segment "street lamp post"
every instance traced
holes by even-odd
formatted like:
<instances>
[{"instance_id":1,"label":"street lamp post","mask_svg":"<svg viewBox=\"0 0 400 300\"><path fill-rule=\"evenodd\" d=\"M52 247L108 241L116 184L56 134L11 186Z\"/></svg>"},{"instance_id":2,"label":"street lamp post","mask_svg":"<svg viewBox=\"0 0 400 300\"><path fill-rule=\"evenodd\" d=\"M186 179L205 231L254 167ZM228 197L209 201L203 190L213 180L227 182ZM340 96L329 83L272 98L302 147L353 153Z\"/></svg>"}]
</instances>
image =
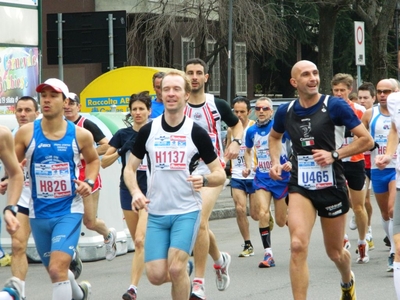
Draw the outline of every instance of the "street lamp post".
<instances>
[{"instance_id":1,"label":"street lamp post","mask_svg":"<svg viewBox=\"0 0 400 300\"><path fill-rule=\"evenodd\" d=\"M397 79L400 80L400 61L399 52L400 54L399 47L399 18L400 6L400 2L399 0L396 2L395 17L395 31L396 41L395 46L396 44L397 70Z\"/></svg>"}]
</instances>

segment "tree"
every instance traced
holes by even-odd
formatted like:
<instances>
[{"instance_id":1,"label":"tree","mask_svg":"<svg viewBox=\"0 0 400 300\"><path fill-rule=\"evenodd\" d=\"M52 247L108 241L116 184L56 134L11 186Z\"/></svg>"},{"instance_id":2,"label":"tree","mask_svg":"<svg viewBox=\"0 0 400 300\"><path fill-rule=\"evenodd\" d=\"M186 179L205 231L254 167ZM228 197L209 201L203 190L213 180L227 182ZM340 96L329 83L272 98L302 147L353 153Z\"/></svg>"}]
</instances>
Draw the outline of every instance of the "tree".
<instances>
[{"instance_id":1,"label":"tree","mask_svg":"<svg viewBox=\"0 0 400 300\"><path fill-rule=\"evenodd\" d=\"M380 80L388 77L388 69L390 65L390 59L387 51L388 41L388 34L393 22L393 18L397 0L385 0L381 1L377 0L355 0L353 6L353 7L356 12L365 23L365 27L371 36L372 43L371 44L371 53L372 59L371 63L372 67L371 81L375 84Z\"/></svg>"},{"instance_id":2,"label":"tree","mask_svg":"<svg viewBox=\"0 0 400 300\"><path fill-rule=\"evenodd\" d=\"M140 51L137 42L148 40L156 41L161 65L170 67L170 59L168 55L173 39L178 36L188 37L196 42L197 55L206 61L211 68L216 60L217 55L222 52L227 52L228 40L228 16L229 0L184 0L176 1L160 0L151 2L151 12L136 13L132 18L132 22L128 34L128 44L132 46L128 50L129 64L136 64ZM278 50L285 49L287 45L287 36L285 24L281 20L279 16L279 7L269 1L257 0L242 0L233 2L233 41L244 42L248 52L258 54L265 52L274 54ZM207 39L215 42L213 52L207 51L206 45ZM142 7L145 1L149 7L149 0L140 0L136 5Z\"/></svg>"}]
</instances>

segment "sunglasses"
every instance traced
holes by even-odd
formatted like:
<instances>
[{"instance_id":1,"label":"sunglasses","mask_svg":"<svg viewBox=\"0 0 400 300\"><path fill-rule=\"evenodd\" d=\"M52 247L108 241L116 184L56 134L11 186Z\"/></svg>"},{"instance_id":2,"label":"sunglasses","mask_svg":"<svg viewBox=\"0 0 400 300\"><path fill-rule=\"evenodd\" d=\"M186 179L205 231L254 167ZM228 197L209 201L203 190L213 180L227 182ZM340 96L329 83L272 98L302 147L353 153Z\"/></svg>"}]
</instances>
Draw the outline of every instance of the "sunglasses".
<instances>
[{"instance_id":1,"label":"sunglasses","mask_svg":"<svg viewBox=\"0 0 400 300\"><path fill-rule=\"evenodd\" d=\"M257 111L264 110L262 111L267 111L271 110L271 108L267 106L261 107L256 106L255 109Z\"/></svg>"},{"instance_id":2,"label":"sunglasses","mask_svg":"<svg viewBox=\"0 0 400 300\"><path fill-rule=\"evenodd\" d=\"M388 95L392 93L392 90L389 89L381 90L378 89L377 92L377 94L382 94L382 93L386 95Z\"/></svg>"}]
</instances>

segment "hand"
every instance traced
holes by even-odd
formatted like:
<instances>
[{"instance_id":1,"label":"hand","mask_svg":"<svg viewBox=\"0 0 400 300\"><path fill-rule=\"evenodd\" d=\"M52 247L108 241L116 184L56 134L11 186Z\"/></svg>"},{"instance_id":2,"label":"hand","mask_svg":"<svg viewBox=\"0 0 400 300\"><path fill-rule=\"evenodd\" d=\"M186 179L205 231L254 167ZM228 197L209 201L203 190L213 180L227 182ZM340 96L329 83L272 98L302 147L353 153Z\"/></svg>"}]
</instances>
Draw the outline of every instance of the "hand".
<instances>
[{"instance_id":1,"label":"hand","mask_svg":"<svg viewBox=\"0 0 400 300\"><path fill-rule=\"evenodd\" d=\"M292 163L289 161L286 162L286 163L282 165L282 169L287 172L290 172L292 168Z\"/></svg>"},{"instance_id":2,"label":"hand","mask_svg":"<svg viewBox=\"0 0 400 300\"><path fill-rule=\"evenodd\" d=\"M227 159L231 160L232 159L236 159L239 153L240 149L240 145L236 142L231 142L233 143L230 143L229 147L225 149L225 153L224 155Z\"/></svg>"},{"instance_id":3,"label":"hand","mask_svg":"<svg viewBox=\"0 0 400 300\"><path fill-rule=\"evenodd\" d=\"M200 191L203 186L203 176L199 175L190 175L187 179L187 181L192 183L193 189L196 191Z\"/></svg>"},{"instance_id":4,"label":"hand","mask_svg":"<svg viewBox=\"0 0 400 300\"><path fill-rule=\"evenodd\" d=\"M121 148L117 150L119 156L123 156L124 155L129 151L131 151L131 149L132 149L135 142L135 140L131 139L124 143L124 144Z\"/></svg>"},{"instance_id":5,"label":"hand","mask_svg":"<svg viewBox=\"0 0 400 300\"><path fill-rule=\"evenodd\" d=\"M20 225L20 224L17 218L13 215L11 211L7 210L4 213L4 220L6 224L6 228L9 234L11 235L13 234L19 229Z\"/></svg>"},{"instance_id":6,"label":"hand","mask_svg":"<svg viewBox=\"0 0 400 300\"><path fill-rule=\"evenodd\" d=\"M4 195L6 193L8 185L8 179L3 180L5 181L0 182L0 194Z\"/></svg>"},{"instance_id":7,"label":"hand","mask_svg":"<svg viewBox=\"0 0 400 300\"><path fill-rule=\"evenodd\" d=\"M270 178L274 180L282 180L281 173L283 168L281 164L277 164L273 166L272 167L270 170Z\"/></svg>"},{"instance_id":8,"label":"hand","mask_svg":"<svg viewBox=\"0 0 400 300\"><path fill-rule=\"evenodd\" d=\"M76 193L80 195L84 198L90 196L92 192L92 190L91 186L87 183L83 181L77 179L73 180L77 185L76 192Z\"/></svg>"},{"instance_id":9,"label":"hand","mask_svg":"<svg viewBox=\"0 0 400 300\"><path fill-rule=\"evenodd\" d=\"M322 167L324 167L333 163L334 162L334 158L332 156L331 152L325 150L319 149L312 149L313 154L313 158L316 163Z\"/></svg>"},{"instance_id":10,"label":"hand","mask_svg":"<svg viewBox=\"0 0 400 300\"><path fill-rule=\"evenodd\" d=\"M132 197L131 206L133 211L137 213L140 209L145 209L147 212L148 210L147 204L151 202L145 197L145 196L142 192L138 191L138 192L133 193Z\"/></svg>"},{"instance_id":11,"label":"hand","mask_svg":"<svg viewBox=\"0 0 400 300\"><path fill-rule=\"evenodd\" d=\"M247 168L245 168L242 172L243 177L247 178L250 174L251 172L251 170Z\"/></svg>"},{"instance_id":12,"label":"hand","mask_svg":"<svg viewBox=\"0 0 400 300\"><path fill-rule=\"evenodd\" d=\"M375 163L377 167L381 170L382 170L391 162L391 158L390 156L385 154L386 155L379 155L375 157Z\"/></svg>"}]
</instances>

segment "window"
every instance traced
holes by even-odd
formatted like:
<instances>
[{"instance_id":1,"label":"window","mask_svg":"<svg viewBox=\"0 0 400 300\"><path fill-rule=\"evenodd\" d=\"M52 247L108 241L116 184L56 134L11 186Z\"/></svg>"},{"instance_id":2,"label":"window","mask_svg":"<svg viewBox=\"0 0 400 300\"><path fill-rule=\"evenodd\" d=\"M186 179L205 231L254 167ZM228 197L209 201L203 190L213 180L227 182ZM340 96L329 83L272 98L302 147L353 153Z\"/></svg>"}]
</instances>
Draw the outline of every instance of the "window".
<instances>
[{"instance_id":1,"label":"window","mask_svg":"<svg viewBox=\"0 0 400 300\"><path fill-rule=\"evenodd\" d=\"M208 92L214 94L220 94L220 76L221 78L220 69L220 60L219 53L218 53L216 58L215 63L211 69L209 69L210 77L208 81ZM207 54L209 54L213 51L216 44L216 42L209 40L207 42ZM211 58L210 62L213 60Z\"/></svg>"},{"instance_id":2,"label":"window","mask_svg":"<svg viewBox=\"0 0 400 300\"><path fill-rule=\"evenodd\" d=\"M154 47L155 49L155 44L154 40L146 40L146 65L149 66L155 66L155 54Z\"/></svg>"},{"instance_id":3,"label":"window","mask_svg":"<svg viewBox=\"0 0 400 300\"><path fill-rule=\"evenodd\" d=\"M195 42L192 40L188 38L182 38L182 69L186 62L186 61L192 58L195 58Z\"/></svg>"},{"instance_id":4,"label":"window","mask_svg":"<svg viewBox=\"0 0 400 300\"><path fill-rule=\"evenodd\" d=\"M236 93L237 95L246 96L247 94L247 81L246 58L246 44L244 43L235 43L234 61L235 63L235 81Z\"/></svg>"}]
</instances>

